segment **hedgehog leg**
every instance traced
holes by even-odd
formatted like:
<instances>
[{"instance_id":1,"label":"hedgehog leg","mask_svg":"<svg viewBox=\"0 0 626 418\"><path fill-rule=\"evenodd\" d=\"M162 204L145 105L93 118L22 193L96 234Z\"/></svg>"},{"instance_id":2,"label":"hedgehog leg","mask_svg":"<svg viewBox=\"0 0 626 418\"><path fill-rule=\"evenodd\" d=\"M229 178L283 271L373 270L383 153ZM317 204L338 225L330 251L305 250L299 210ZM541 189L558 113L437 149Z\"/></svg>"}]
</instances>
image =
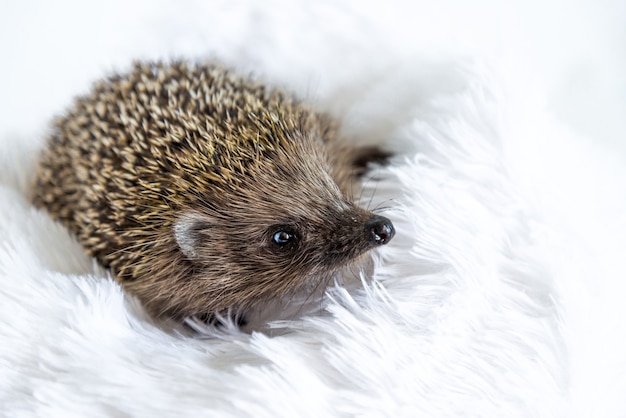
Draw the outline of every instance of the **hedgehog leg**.
<instances>
[{"instance_id":1,"label":"hedgehog leg","mask_svg":"<svg viewBox=\"0 0 626 418\"><path fill-rule=\"evenodd\" d=\"M363 176L367 171L370 165L370 164L385 165L389 162L390 156L391 158L393 154L376 146L367 146L365 147L357 148L354 152L351 162L353 170L353 174L357 177Z\"/></svg>"},{"instance_id":2,"label":"hedgehog leg","mask_svg":"<svg viewBox=\"0 0 626 418\"><path fill-rule=\"evenodd\" d=\"M379 164L384 165L393 154L375 146L354 147L346 146L342 142L330 147L330 160L332 167L332 176L342 192L347 196L351 198L358 194L362 178L373 164Z\"/></svg>"},{"instance_id":3,"label":"hedgehog leg","mask_svg":"<svg viewBox=\"0 0 626 418\"><path fill-rule=\"evenodd\" d=\"M233 323L239 328L245 327L248 323L247 318L241 314L236 314L225 312L225 313L218 315L208 313L204 314L195 315L196 320L206 325L211 325L217 328L221 328L226 327L229 322Z\"/></svg>"}]
</instances>

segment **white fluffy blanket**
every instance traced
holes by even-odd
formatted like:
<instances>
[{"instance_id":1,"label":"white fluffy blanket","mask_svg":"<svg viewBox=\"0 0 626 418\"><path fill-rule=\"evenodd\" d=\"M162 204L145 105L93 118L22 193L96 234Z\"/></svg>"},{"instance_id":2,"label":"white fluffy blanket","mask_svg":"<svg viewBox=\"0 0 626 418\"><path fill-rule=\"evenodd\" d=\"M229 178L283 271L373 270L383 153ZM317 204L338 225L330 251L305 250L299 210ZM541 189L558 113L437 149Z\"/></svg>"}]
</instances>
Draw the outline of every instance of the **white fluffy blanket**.
<instances>
[{"instance_id":1,"label":"white fluffy blanket","mask_svg":"<svg viewBox=\"0 0 626 418\"><path fill-rule=\"evenodd\" d=\"M245 0L204 2L112 1L95 3L65 0L1 3L0 133L0 415L13 417L122 416L335 416L626 417L626 147L626 10L620 1L414 2ZM375 272L360 285L331 289L318 310L249 335L235 330L206 330L202 337L185 335L154 326L62 228L28 204L28 185L47 122L96 79L136 58L214 57L297 92L343 120L345 133L361 143L382 143L397 154L390 167L378 171L363 192L364 204L385 206L398 231L392 243L373 256Z\"/></svg>"}]
</instances>

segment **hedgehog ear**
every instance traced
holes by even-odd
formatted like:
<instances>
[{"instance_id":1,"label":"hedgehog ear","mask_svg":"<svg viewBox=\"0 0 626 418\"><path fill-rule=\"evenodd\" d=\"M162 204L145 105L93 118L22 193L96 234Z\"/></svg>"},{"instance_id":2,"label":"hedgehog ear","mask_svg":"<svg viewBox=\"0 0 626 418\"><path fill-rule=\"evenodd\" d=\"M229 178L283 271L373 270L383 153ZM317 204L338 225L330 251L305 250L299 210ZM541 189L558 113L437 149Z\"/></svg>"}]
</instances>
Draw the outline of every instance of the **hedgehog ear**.
<instances>
[{"instance_id":1,"label":"hedgehog ear","mask_svg":"<svg viewBox=\"0 0 626 418\"><path fill-rule=\"evenodd\" d=\"M206 218L197 213L192 212L188 212L182 214L176 221L173 228L176 241L183 254L190 259L196 259L198 256L198 250L205 236L202 232L209 228L210 224L207 222Z\"/></svg>"}]
</instances>

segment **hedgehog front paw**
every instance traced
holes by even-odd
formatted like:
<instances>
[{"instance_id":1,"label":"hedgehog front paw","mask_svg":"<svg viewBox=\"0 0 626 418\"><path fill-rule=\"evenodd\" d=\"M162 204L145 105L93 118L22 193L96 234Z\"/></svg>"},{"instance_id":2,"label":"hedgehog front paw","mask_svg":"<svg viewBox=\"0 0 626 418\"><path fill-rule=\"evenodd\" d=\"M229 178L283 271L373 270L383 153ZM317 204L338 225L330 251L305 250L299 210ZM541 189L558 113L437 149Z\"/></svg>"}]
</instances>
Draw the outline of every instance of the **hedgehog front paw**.
<instances>
[{"instance_id":1,"label":"hedgehog front paw","mask_svg":"<svg viewBox=\"0 0 626 418\"><path fill-rule=\"evenodd\" d=\"M213 327L218 329L233 328L242 329L248 324L248 320L243 314L235 314L228 312L221 313L208 313L196 315L187 319L184 324L193 330L198 331L198 329L209 327Z\"/></svg>"}]
</instances>

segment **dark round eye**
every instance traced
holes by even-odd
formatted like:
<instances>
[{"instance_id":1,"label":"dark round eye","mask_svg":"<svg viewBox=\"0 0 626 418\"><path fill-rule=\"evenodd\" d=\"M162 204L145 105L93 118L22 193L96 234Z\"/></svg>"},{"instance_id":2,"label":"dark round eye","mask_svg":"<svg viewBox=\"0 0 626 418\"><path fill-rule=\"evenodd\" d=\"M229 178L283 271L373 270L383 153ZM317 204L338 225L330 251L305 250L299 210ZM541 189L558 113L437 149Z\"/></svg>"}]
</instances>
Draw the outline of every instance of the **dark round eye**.
<instances>
[{"instance_id":1,"label":"dark round eye","mask_svg":"<svg viewBox=\"0 0 626 418\"><path fill-rule=\"evenodd\" d=\"M295 241L295 235L289 231L284 230L280 230L278 231L277 231L273 234L272 239L273 243L279 246L283 247Z\"/></svg>"}]
</instances>

